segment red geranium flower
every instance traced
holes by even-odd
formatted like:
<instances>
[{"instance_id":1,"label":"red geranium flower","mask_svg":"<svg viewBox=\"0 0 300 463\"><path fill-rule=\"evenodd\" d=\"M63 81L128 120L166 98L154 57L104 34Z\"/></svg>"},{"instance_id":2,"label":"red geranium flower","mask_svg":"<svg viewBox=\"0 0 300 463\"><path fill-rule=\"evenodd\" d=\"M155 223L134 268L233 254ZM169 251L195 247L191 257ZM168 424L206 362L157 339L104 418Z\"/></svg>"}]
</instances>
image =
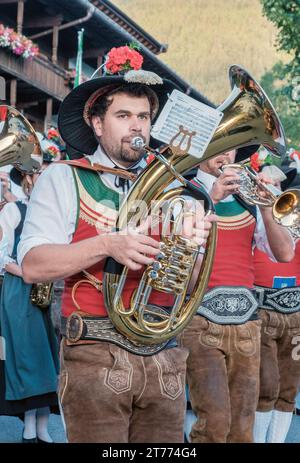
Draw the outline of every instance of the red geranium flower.
<instances>
[{"instance_id":1,"label":"red geranium flower","mask_svg":"<svg viewBox=\"0 0 300 463\"><path fill-rule=\"evenodd\" d=\"M123 46L121 47L115 47L111 49L107 56L107 60L105 65L107 70L110 74L114 74L124 70L138 70L141 68L143 61L143 56L139 52L134 49L127 46Z\"/></svg>"},{"instance_id":2,"label":"red geranium flower","mask_svg":"<svg viewBox=\"0 0 300 463\"><path fill-rule=\"evenodd\" d=\"M58 154L60 151L56 146L52 145L47 148L47 153L48 151L49 155L55 158Z\"/></svg>"},{"instance_id":3,"label":"red geranium flower","mask_svg":"<svg viewBox=\"0 0 300 463\"><path fill-rule=\"evenodd\" d=\"M261 164L261 162L259 160L259 153L257 152L250 157L250 166L257 172L259 172L259 168Z\"/></svg>"}]
</instances>

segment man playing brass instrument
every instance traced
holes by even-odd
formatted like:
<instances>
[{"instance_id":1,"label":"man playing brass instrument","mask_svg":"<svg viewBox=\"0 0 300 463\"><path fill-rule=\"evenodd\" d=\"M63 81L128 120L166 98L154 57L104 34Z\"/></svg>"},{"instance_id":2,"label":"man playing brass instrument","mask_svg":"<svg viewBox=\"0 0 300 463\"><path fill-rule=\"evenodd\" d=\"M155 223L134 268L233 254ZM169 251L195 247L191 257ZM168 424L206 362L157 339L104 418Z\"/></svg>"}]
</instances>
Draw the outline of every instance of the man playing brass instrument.
<instances>
[{"instance_id":1,"label":"man playing brass instrument","mask_svg":"<svg viewBox=\"0 0 300 463\"><path fill-rule=\"evenodd\" d=\"M300 242L297 238L294 259L287 263L272 262L265 254L256 248L254 252L255 285L258 292L259 306L258 315L262 322L261 343L260 385L259 398L254 427L254 442L259 443L284 443L291 424L296 397L300 384L300 358L299 354L300 328ZM289 167L281 167L282 171L276 166L271 165L263 167L262 172L272 178L276 186L284 191L294 187L290 185L296 177L297 170Z\"/></svg>"},{"instance_id":2,"label":"man playing brass instrument","mask_svg":"<svg viewBox=\"0 0 300 463\"><path fill-rule=\"evenodd\" d=\"M235 150L201 163L195 180L206 187L214 201L218 218L218 239L213 269L208 286L208 290L196 315L180 336L180 345L190 350L187 365L187 377L192 407L197 416L190 435L191 442L253 442L253 426L259 391L260 335L260 322L257 316L257 302L254 291L253 246L263 250L272 258L281 262L292 260L294 253L294 243L287 229L275 223L272 217L271 208L245 206L239 198L231 195L239 193L239 175L229 167L220 175L220 167L234 162Z\"/></svg>"},{"instance_id":3,"label":"man playing brass instrument","mask_svg":"<svg viewBox=\"0 0 300 463\"><path fill-rule=\"evenodd\" d=\"M85 82L71 92L62 103L59 118L59 129L64 140L76 150L89 155L76 166L62 165L51 167L39 182L29 210L19 251L19 258L27 281L66 279L62 303L62 330L63 334L59 396L66 424L68 442L181 442L183 438L183 425L185 409L185 369L187 351L176 346L175 340L152 346L137 345L117 332L107 316L103 295L101 291L104 263L109 255L129 269L129 286L124 289L127 304L139 280L143 266L151 263L160 251L158 241L148 235L145 224L135 230L113 231L119 203L134 179L132 171L138 173L144 168L143 151L133 149L131 143L137 135L149 144L151 122L168 97L166 93L174 88L173 82L165 81L155 74L139 71L129 71L125 76L106 76ZM208 235L212 219L206 219L202 228L196 244L201 244ZM85 330L92 322L95 335L93 341L86 339ZM167 307L169 295L163 295L154 302ZM192 226L186 235L191 238L199 232ZM97 164L101 164L101 173L90 169ZM134 59L138 62L142 57L135 51ZM109 68L113 72L119 69L117 65ZM106 67L112 64L111 55Z\"/></svg>"}]
</instances>

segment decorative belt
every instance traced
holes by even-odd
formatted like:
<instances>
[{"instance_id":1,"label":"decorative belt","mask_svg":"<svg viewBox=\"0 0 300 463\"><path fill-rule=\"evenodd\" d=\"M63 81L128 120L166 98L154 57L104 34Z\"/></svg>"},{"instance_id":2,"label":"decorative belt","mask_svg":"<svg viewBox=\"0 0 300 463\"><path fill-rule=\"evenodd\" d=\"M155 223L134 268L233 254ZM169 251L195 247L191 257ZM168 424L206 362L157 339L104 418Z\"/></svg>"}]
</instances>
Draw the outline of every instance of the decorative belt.
<instances>
[{"instance_id":1,"label":"decorative belt","mask_svg":"<svg viewBox=\"0 0 300 463\"><path fill-rule=\"evenodd\" d=\"M214 288L206 293L200 306L197 313L218 324L241 324L247 322L254 314L258 306L257 300L255 296L255 292L245 287L239 287L219 286Z\"/></svg>"},{"instance_id":2,"label":"decorative belt","mask_svg":"<svg viewBox=\"0 0 300 463\"><path fill-rule=\"evenodd\" d=\"M66 337L70 343L75 344L79 341L85 340L88 341L103 341L110 342L117 345L134 354L145 356L149 356L157 353L163 350L163 349L177 346L177 343L175 339L159 344L151 345L143 345L138 343L134 343L116 330L110 319L106 317L86 316L81 315L74 311L68 318L62 316L61 323L61 334Z\"/></svg>"},{"instance_id":3,"label":"decorative belt","mask_svg":"<svg viewBox=\"0 0 300 463\"><path fill-rule=\"evenodd\" d=\"M282 313L292 313L300 311L300 286L294 287L288 287L280 289L274 288L269 288L257 286L255 288L257 294L259 307L268 310L275 310Z\"/></svg>"}]
</instances>

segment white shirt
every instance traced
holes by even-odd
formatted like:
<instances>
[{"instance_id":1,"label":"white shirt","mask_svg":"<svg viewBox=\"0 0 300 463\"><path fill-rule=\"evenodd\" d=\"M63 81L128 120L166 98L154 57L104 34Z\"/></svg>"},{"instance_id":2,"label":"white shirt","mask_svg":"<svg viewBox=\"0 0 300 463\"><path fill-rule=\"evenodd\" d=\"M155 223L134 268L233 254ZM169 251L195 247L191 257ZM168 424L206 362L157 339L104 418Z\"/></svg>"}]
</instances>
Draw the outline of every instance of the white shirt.
<instances>
[{"instance_id":1,"label":"white shirt","mask_svg":"<svg viewBox=\"0 0 300 463\"><path fill-rule=\"evenodd\" d=\"M0 271L2 271L6 264L15 261L9 257L12 255L14 246L15 230L18 226L21 220L20 210L14 202L8 202L3 208L0 213L0 225L2 229L2 239L0 242ZM24 200L24 203L27 203L27 201Z\"/></svg>"},{"instance_id":2,"label":"white shirt","mask_svg":"<svg viewBox=\"0 0 300 463\"><path fill-rule=\"evenodd\" d=\"M77 212L77 192L72 170L68 165L52 163L39 177L32 192L28 208L21 238L18 248L18 263L21 265L25 255L33 248L45 244L69 244L72 240L73 235L75 231ZM93 156L87 156L92 164L96 163L110 167L120 167L108 158L99 145ZM100 178L108 187L123 195L123 191L115 185L116 176L109 173L103 173ZM130 168L137 167L142 170L146 164L145 160L143 159ZM132 182L129 182L129 188Z\"/></svg>"},{"instance_id":3,"label":"white shirt","mask_svg":"<svg viewBox=\"0 0 300 463\"><path fill-rule=\"evenodd\" d=\"M265 227L261 213L258 207L256 207L257 216L256 219L256 225L253 242L253 246L266 253L272 261L277 262L271 250L268 240L266 232ZM203 184L208 192L210 192L217 178L214 176L202 171L202 170L198 169L196 178ZM234 197L231 195L228 196L220 202L230 202L234 201Z\"/></svg>"}]
</instances>

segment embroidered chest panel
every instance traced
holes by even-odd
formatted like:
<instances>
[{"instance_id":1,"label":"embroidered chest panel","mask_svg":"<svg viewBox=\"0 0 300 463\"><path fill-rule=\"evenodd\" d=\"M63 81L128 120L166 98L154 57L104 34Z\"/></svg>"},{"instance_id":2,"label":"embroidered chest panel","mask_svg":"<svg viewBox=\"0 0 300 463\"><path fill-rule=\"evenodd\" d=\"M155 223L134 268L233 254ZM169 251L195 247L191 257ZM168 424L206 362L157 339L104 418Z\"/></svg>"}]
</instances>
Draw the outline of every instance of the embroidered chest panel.
<instances>
[{"instance_id":1,"label":"embroidered chest panel","mask_svg":"<svg viewBox=\"0 0 300 463\"><path fill-rule=\"evenodd\" d=\"M74 169L74 173L77 185L79 198L79 219L90 225L95 227L98 231L107 232L115 227L118 211L120 201L120 197L118 193L110 189L105 185L98 174L84 171L80 169Z\"/></svg>"},{"instance_id":2,"label":"embroidered chest panel","mask_svg":"<svg viewBox=\"0 0 300 463\"><path fill-rule=\"evenodd\" d=\"M216 205L216 213L218 216L218 229L223 230L236 230L251 226L255 226L256 221L253 215L249 211L245 209L235 200L230 202L222 202Z\"/></svg>"}]
</instances>

